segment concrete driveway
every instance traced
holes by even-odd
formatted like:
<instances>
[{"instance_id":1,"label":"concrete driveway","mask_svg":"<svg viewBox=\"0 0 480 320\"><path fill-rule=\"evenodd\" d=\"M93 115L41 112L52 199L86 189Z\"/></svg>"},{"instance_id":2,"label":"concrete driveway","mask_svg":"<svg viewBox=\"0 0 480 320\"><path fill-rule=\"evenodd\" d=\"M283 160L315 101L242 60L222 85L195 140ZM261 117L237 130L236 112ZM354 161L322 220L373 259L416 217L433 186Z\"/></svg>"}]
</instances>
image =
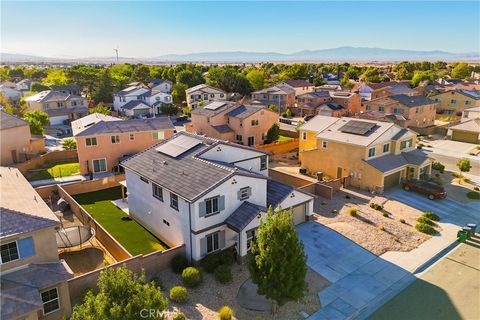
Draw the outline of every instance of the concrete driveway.
<instances>
[{"instance_id":1,"label":"concrete driveway","mask_svg":"<svg viewBox=\"0 0 480 320\"><path fill-rule=\"evenodd\" d=\"M311 320L326 319L331 320L346 319L352 316L361 317L370 313L409 285L415 278L411 273L393 264L374 255L333 230L315 222L308 222L296 227L300 239L304 244L305 252L308 258L307 262L308 266L331 282L331 286L319 292L319 297L322 308L307 319Z\"/></svg>"}]
</instances>

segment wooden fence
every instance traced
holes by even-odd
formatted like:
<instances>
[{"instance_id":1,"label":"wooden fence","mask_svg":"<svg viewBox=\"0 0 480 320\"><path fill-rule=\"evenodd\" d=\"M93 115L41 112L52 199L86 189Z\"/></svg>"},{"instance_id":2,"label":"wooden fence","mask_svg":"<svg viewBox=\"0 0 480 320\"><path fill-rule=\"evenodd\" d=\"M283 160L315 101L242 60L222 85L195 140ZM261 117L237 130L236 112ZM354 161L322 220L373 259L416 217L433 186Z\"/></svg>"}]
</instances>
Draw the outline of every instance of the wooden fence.
<instances>
[{"instance_id":1,"label":"wooden fence","mask_svg":"<svg viewBox=\"0 0 480 320\"><path fill-rule=\"evenodd\" d=\"M78 161L77 150L63 150L59 151L53 151L29 160L25 162L16 164L14 165L23 173L32 169L36 169L42 167L46 163L51 162L62 161L67 160Z\"/></svg>"},{"instance_id":2,"label":"wooden fence","mask_svg":"<svg viewBox=\"0 0 480 320\"><path fill-rule=\"evenodd\" d=\"M289 152L294 150L298 148L299 139L294 139L289 141L275 142L268 144L260 145L256 147L256 148L261 150L270 152L273 154L280 154Z\"/></svg>"}]
</instances>

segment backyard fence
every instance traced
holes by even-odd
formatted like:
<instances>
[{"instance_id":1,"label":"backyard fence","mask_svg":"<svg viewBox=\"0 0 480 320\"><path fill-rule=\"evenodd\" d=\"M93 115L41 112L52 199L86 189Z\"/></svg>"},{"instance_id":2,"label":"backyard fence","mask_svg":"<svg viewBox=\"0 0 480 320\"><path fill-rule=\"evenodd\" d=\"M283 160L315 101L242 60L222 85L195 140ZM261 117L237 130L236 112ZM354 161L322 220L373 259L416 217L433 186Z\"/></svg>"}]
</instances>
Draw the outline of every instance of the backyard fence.
<instances>
[{"instance_id":1,"label":"backyard fence","mask_svg":"<svg viewBox=\"0 0 480 320\"><path fill-rule=\"evenodd\" d=\"M268 144L267 144L256 146L256 148L261 150L270 152L273 154L280 154L289 152L298 148L298 144L299 140L298 139L294 139L289 141L275 142Z\"/></svg>"},{"instance_id":2,"label":"backyard fence","mask_svg":"<svg viewBox=\"0 0 480 320\"><path fill-rule=\"evenodd\" d=\"M59 151L53 151L37 157L22 163L16 164L14 165L23 173L29 170L36 169L42 167L45 163L52 162L70 160L74 161L78 161L77 150L63 150Z\"/></svg>"}]
</instances>

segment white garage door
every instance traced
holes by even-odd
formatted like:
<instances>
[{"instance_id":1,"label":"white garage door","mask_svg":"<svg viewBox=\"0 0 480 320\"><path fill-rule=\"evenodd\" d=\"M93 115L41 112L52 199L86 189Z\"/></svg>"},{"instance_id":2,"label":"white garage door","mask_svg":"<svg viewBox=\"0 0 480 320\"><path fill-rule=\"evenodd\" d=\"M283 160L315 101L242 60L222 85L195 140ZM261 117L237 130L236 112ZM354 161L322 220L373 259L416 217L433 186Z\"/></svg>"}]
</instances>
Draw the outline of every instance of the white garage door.
<instances>
[{"instance_id":1,"label":"white garage door","mask_svg":"<svg viewBox=\"0 0 480 320\"><path fill-rule=\"evenodd\" d=\"M305 222L306 204L303 204L299 205L292 207L292 211L293 221L295 225Z\"/></svg>"},{"instance_id":2,"label":"white garage door","mask_svg":"<svg viewBox=\"0 0 480 320\"><path fill-rule=\"evenodd\" d=\"M50 117L50 124L53 125L62 125L64 120L68 120L69 118L69 116L68 115L64 115L62 116L58 116Z\"/></svg>"}]
</instances>

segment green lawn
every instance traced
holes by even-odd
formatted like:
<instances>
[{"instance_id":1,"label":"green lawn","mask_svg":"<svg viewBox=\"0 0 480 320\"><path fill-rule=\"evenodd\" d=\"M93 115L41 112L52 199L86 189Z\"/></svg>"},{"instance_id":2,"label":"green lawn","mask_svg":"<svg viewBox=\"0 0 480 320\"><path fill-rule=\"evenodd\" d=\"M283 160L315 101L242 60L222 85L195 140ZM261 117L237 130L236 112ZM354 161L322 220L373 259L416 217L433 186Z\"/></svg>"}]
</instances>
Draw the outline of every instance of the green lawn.
<instances>
[{"instance_id":1,"label":"green lawn","mask_svg":"<svg viewBox=\"0 0 480 320\"><path fill-rule=\"evenodd\" d=\"M277 141L280 142L284 142L293 140L294 139L290 137L282 136L280 135Z\"/></svg>"},{"instance_id":2,"label":"green lawn","mask_svg":"<svg viewBox=\"0 0 480 320\"><path fill-rule=\"evenodd\" d=\"M93 216L95 220L111 234L127 251L134 256L140 254L145 254L159 250L163 250L167 247L138 223L134 220L122 220L123 217L127 217L126 213L116 207L111 201L117 199L121 198L121 187L116 187L94 192L81 194L74 196L75 200L88 212Z\"/></svg>"},{"instance_id":3,"label":"green lawn","mask_svg":"<svg viewBox=\"0 0 480 320\"><path fill-rule=\"evenodd\" d=\"M51 163L46 164L44 168L41 169L29 170L26 174L27 179L31 181L38 180L49 179L68 176L76 175L80 174L80 168L78 162L57 162Z\"/></svg>"}]
</instances>

